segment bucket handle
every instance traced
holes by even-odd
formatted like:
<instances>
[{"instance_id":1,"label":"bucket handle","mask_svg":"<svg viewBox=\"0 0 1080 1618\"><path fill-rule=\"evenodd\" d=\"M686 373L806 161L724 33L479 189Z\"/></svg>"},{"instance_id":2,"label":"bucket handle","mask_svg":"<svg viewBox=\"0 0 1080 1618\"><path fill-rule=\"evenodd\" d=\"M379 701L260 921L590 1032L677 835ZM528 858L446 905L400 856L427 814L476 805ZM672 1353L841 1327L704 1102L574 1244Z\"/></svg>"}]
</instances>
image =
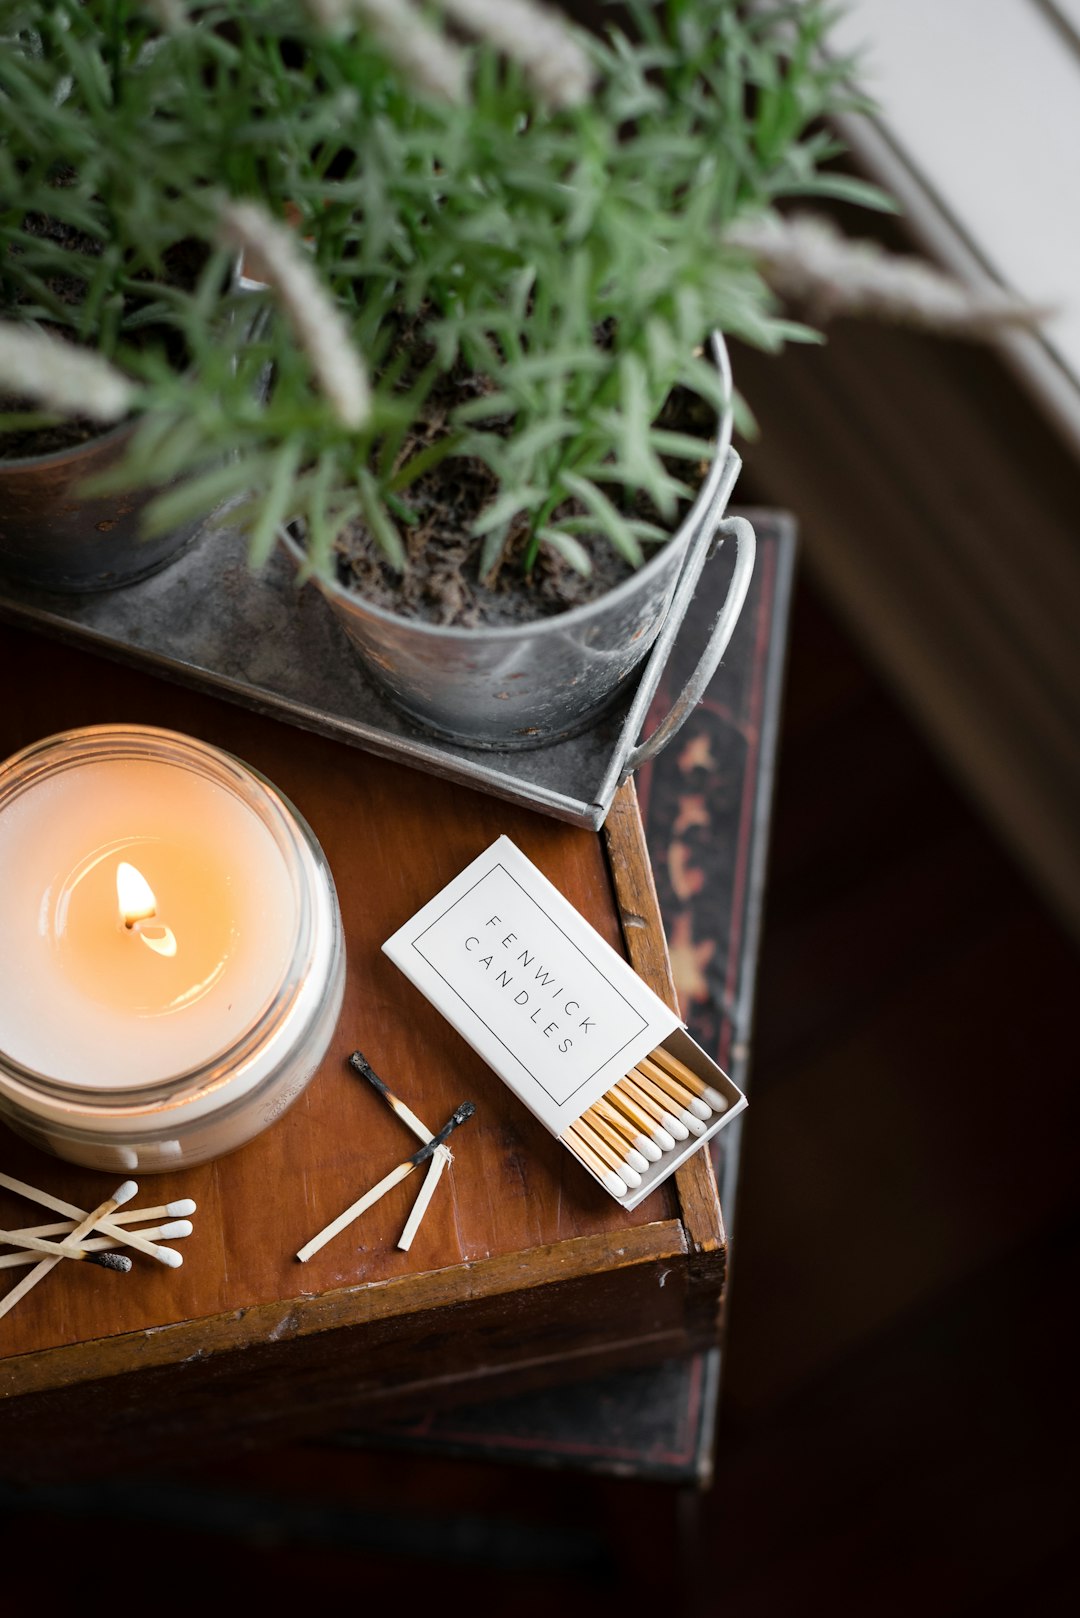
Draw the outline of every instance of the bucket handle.
<instances>
[{"instance_id":1,"label":"bucket handle","mask_svg":"<svg viewBox=\"0 0 1080 1618\"><path fill-rule=\"evenodd\" d=\"M752 525L745 517L731 516L719 521L715 536L734 539L736 547L736 562L726 597L717 617L702 655L672 706L650 736L629 751L621 773L624 780L642 764L654 757L667 745L700 701L726 650L746 599L753 571L756 549L756 535Z\"/></svg>"}]
</instances>

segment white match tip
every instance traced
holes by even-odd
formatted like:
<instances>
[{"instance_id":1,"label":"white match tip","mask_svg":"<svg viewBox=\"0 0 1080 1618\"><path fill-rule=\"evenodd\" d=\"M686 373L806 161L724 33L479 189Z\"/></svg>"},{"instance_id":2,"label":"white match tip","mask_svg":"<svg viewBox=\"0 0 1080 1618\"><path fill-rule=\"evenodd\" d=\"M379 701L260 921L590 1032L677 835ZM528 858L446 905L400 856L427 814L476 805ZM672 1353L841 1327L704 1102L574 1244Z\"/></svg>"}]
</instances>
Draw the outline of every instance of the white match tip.
<instances>
[{"instance_id":1,"label":"white match tip","mask_svg":"<svg viewBox=\"0 0 1080 1618\"><path fill-rule=\"evenodd\" d=\"M604 1176L603 1182L613 1195L620 1198L625 1197L629 1188L621 1178L612 1171L607 1171Z\"/></svg>"},{"instance_id":2,"label":"white match tip","mask_svg":"<svg viewBox=\"0 0 1080 1618\"><path fill-rule=\"evenodd\" d=\"M635 1143L637 1148L647 1160L654 1163L659 1161L662 1155L660 1145L644 1136L639 1136Z\"/></svg>"},{"instance_id":3,"label":"white match tip","mask_svg":"<svg viewBox=\"0 0 1080 1618\"><path fill-rule=\"evenodd\" d=\"M688 1109L693 1112L696 1117L702 1120L707 1120L711 1115L713 1109L704 1101L695 1096L688 1104Z\"/></svg>"},{"instance_id":4,"label":"white match tip","mask_svg":"<svg viewBox=\"0 0 1080 1618\"><path fill-rule=\"evenodd\" d=\"M663 1126L671 1136L680 1141L688 1139L690 1132L688 1128L670 1113L664 1112L662 1119Z\"/></svg>"},{"instance_id":5,"label":"white match tip","mask_svg":"<svg viewBox=\"0 0 1080 1618\"><path fill-rule=\"evenodd\" d=\"M166 1212L171 1216L187 1216L196 1211L197 1203L192 1199L186 1198L171 1202L166 1205Z\"/></svg>"},{"instance_id":6,"label":"white match tip","mask_svg":"<svg viewBox=\"0 0 1080 1618\"><path fill-rule=\"evenodd\" d=\"M623 1166L619 1172L620 1178L624 1180L629 1188L635 1189L641 1185L641 1176L629 1163L624 1161Z\"/></svg>"},{"instance_id":7,"label":"white match tip","mask_svg":"<svg viewBox=\"0 0 1080 1618\"><path fill-rule=\"evenodd\" d=\"M654 1130L654 1137L656 1144L660 1146L664 1152L674 1150L676 1143L675 1139L664 1129L657 1125Z\"/></svg>"},{"instance_id":8,"label":"white match tip","mask_svg":"<svg viewBox=\"0 0 1080 1618\"><path fill-rule=\"evenodd\" d=\"M633 1147L627 1147L627 1160L632 1167L640 1173L647 1172L649 1167L649 1161L647 1157ZM658 1151L656 1156L659 1157Z\"/></svg>"},{"instance_id":9,"label":"white match tip","mask_svg":"<svg viewBox=\"0 0 1080 1618\"><path fill-rule=\"evenodd\" d=\"M165 1247L157 1246L154 1255L169 1268L179 1268L183 1263L183 1258L181 1254Z\"/></svg>"},{"instance_id":10,"label":"white match tip","mask_svg":"<svg viewBox=\"0 0 1080 1618\"><path fill-rule=\"evenodd\" d=\"M117 1207L131 1200L138 1193L138 1186L136 1182L129 1180L123 1183L113 1194L113 1200Z\"/></svg>"},{"instance_id":11,"label":"white match tip","mask_svg":"<svg viewBox=\"0 0 1080 1618\"><path fill-rule=\"evenodd\" d=\"M688 1111L684 1110L681 1115L683 1121L690 1132L697 1137L701 1137L705 1135L706 1131L706 1127L701 1120Z\"/></svg>"},{"instance_id":12,"label":"white match tip","mask_svg":"<svg viewBox=\"0 0 1080 1618\"><path fill-rule=\"evenodd\" d=\"M711 1087L707 1086L704 1091L703 1098L715 1111L722 1112L726 1110L728 1105L727 1101L721 1094Z\"/></svg>"},{"instance_id":13,"label":"white match tip","mask_svg":"<svg viewBox=\"0 0 1080 1618\"><path fill-rule=\"evenodd\" d=\"M193 1226L190 1220L180 1219L163 1225L160 1229L160 1236L166 1239L172 1239L186 1237L192 1234Z\"/></svg>"}]
</instances>

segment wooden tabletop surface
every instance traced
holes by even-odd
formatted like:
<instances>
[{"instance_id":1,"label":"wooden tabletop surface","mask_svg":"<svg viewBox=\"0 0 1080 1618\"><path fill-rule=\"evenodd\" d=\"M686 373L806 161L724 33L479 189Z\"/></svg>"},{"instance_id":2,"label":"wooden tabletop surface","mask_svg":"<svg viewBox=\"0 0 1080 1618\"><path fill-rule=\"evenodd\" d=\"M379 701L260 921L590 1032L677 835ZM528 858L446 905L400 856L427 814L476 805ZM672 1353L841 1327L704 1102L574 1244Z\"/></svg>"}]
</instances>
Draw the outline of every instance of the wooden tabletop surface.
<instances>
[{"instance_id":1,"label":"wooden tabletop surface","mask_svg":"<svg viewBox=\"0 0 1080 1618\"><path fill-rule=\"evenodd\" d=\"M381 952L382 941L500 834L507 833L614 947L625 951L656 990L676 1004L632 787L623 788L602 835L563 824L20 628L1 627L0 678L8 695L0 719L0 757L58 730L105 722L147 723L183 731L225 748L262 771L296 804L323 846L338 888L348 953L345 999L335 1038L315 1078L291 1110L254 1141L223 1159L180 1172L143 1177L137 1201L148 1205L191 1196L198 1204L179 1271L140 1257L127 1277L73 1264L59 1266L0 1322L0 1396L27 1393L365 1319L402 1307L403 1288L416 1287L416 1303L430 1309L476 1288L517 1287L523 1254L552 1253L567 1274L674 1246L716 1251L723 1238L708 1154L702 1153L630 1214L608 1196L543 1128ZM416 1186L405 1182L302 1266L294 1256L301 1245L415 1148L403 1125L346 1064L356 1048L433 1129L464 1099L476 1102L477 1116L455 1138L455 1158L408 1253L395 1247ZM47 1157L0 1125L0 1163L6 1172L88 1208L108 1194L116 1178ZM0 1192L0 1224L34 1224L49 1216Z\"/></svg>"}]
</instances>

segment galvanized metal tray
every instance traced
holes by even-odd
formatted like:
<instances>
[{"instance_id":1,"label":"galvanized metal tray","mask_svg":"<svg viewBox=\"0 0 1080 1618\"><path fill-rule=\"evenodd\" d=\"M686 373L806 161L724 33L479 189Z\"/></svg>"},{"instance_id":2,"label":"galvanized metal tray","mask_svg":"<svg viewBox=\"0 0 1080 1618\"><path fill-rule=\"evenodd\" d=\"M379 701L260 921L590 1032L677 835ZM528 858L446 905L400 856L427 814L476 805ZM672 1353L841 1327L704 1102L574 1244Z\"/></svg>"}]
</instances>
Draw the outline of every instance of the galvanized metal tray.
<instances>
[{"instance_id":1,"label":"galvanized metal tray","mask_svg":"<svg viewBox=\"0 0 1080 1618\"><path fill-rule=\"evenodd\" d=\"M282 552L258 573L248 568L245 535L231 527L208 524L188 551L155 576L114 591L82 596L45 595L0 582L0 617L26 624L295 724L577 825L600 829L620 784L637 766L664 746L699 699L737 621L753 566L754 532L745 519L722 515L742 463L729 448L713 514L692 544L663 626L639 672L590 730L542 748L494 752L470 749L425 734L398 712L366 676L334 612L315 586L298 587L294 566ZM661 674L698 585L724 604L700 661L669 713L645 742L639 741ZM718 546L718 539L731 535L737 544Z\"/></svg>"}]
</instances>

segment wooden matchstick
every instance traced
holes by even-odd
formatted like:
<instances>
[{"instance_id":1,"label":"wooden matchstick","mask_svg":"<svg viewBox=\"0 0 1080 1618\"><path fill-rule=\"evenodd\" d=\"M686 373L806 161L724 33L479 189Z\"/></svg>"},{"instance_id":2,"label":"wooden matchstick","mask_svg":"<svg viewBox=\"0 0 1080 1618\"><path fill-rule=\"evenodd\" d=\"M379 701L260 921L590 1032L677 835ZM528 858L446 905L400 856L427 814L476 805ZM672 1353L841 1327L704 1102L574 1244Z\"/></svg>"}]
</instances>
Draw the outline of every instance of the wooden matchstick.
<instances>
[{"instance_id":1,"label":"wooden matchstick","mask_svg":"<svg viewBox=\"0 0 1080 1618\"><path fill-rule=\"evenodd\" d=\"M613 1106L610 1101L602 1097L596 1101L584 1116L591 1118L597 1115L622 1134L648 1161L654 1163L660 1160L663 1154L661 1148L649 1135L642 1133L639 1127L626 1115Z\"/></svg>"},{"instance_id":2,"label":"wooden matchstick","mask_svg":"<svg viewBox=\"0 0 1080 1618\"><path fill-rule=\"evenodd\" d=\"M391 1108L406 1126L425 1144L432 1139L432 1133L401 1099L397 1097L377 1074L360 1051L354 1051L349 1058L349 1065L381 1094Z\"/></svg>"},{"instance_id":3,"label":"wooden matchstick","mask_svg":"<svg viewBox=\"0 0 1080 1618\"><path fill-rule=\"evenodd\" d=\"M328 1241L410 1174L421 1163L430 1158L456 1128L475 1113L475 1104L466 1101L458 1107L446 1124L408 1159L393 1170L306 1244L296 1255L301 1262L305 1262Z\"/></svg>"},{"instance_id":4,"label":"wooden matchstick","mask_svg":"<svg viewBox=\"0 0 1080 1618\"><path fill-rule=\"evenodd\" d=\"M576 1139L592 1150L593 1154L606 1163L630 1189L636 1189L642 1184L641 1175L630 1165L625 1156L617 1151L584 1121L580 1119L568 1126L567 1134L573 1134Z\"/></svg>"},{"instance_id":5,"label":"wooden matchstick","mask_svg":"<svg viewBox=\"0 0 1080 1618\"><path fill-rule=\"evenodd\" d=\"M120 1242L143 1252L169 1267L176 1268L183 1263L182 1256L170 1248L158 1245L136 1231L125 1229L122 1222L96 1216L94 1225L104 1233L115 1235ZM0 1186L54 1211L72 1216L77 1220L85 1218L84 1210L73 1204L0 1172ZM166 1205L168 1210L194 1211L195 1204L188 1199ZM126 1218L146 1217L133 1209ZM129 1181L124 1184L136 1185Z\"/></svg>"},{"instance_id":6,"label":"wooden matchstick","mask_svg":"<svg viewBox=\"0 0 1080 1618\"><path fill-rule=\"evenodd\" d=\"M71 1233L72 1241L79 1241L120 1206L136 1194L138 1187L134 1181L126 1181L108 1198L82 1220ZM56 1258L42 1258L25 1277L0 1300L0 1318L4 1315L62 1260Z\"/></svg>"},{"instance_id":7,"label":"wooden matchstick","mask_svg":"<svg viewBox=\"0 0 1080 1618\"><path fill-rule=\"evenodd\" d=\"M665 1107L660 1104L636 1082L636 1077L632 1073L625 1076L615 1087L618 1092L627 1094L678 1142L689 1138L689 1130Z\"/></svg>"},{"instance_id":8,"label":"wooden matchstick","mask_svg":"<svg viewBox=\"0 0 1080 1618\"><path fill-rule=\"evenodd\" d=\"M705 1135L705 1125L696 1115L679 1106L662 1086L655 1082L636 1066L632 1071L632 1076L635 1083L673 1116L691 1134L699 1137Z\"/></svg>"},{"instance_id":9,"label":"wooden matchstick","mask_svg":"<svg viewBox=\"0 0 1080 1618\"><path fill-rule=\"evenodd\" d=\"M190 1221L185 1217L196 1210L196 1203L190 1199L179 1199L167 1204L145 1209L125 1209L117 1212L108 1223L112 1225L126 1225L144 1221L176 1216L176 1224L187 1224L189 1228L182 1234L191 1234ZM29 1227L20 1227L20 1233L45 1237L69 1235L78 1221L72 1217L52 1223ZM172 1225L142 1226L137 1233L152 1240L161 1237L167 1231L172 1235L180 1234ZM119 1245L120 1237L110 1239L111 1245ZM82 1245L89 1248L92 1244L88 1240ZM105 1238L97 1245L105 1246Z\"/></svg>"},{"instance_id":10,"label":"wooden matchstick","mask_svg":"<svg viewBox=\"0 0 1080 1618\"><path fill-rule=\"evenodd\" d=\"M674 1099L681 1110L691 1112L703 1122L713 1118L713 1109L703 1099L691 1091L659 1065L654 1063L648 1057L641 1057L635 1064L637 1068Z\"/></svg>"},{"instance_id":11,"label":"wooden matchstick","mask_svg":"<svg viewBox=\"0 0 1080 1618\"><path fill-rule=\"evenodd\" d=\"M622 1088L616 1086L607 1092L605 1099L612 1107L628 1116L644 1134L652 1139L662 1152L674 1150L676 1143L675 1138L659 1125L653 1115L647 1112Z\"/></svg>"},{"instance_id":12,"label":"wooden matchstick","mask_svg":"<svg viewBox=\"0 0 1080 1618\"><path fill-rule=\"evenodd\" d=\"M650 1059L666 1069L689 1089L704 1100L714 1111L721 1112L726 1111L729 1104L727 1099L718 1091L704 1081L687 1066L663 1047L659 1047L650 1052Z\"/></svg>"},{"instance_id":13,"label":"wooden matchstick","mask_svg":"<svg viewBox=\"0 0 1080 1618\"><path fill-rule=\"evenodd\" d=\"M628 1194L629 1186L618 1174L599 1158L585 1142L575 1135L572 1126L560 1137L583 1164L590 1168L603 1185L616 1197L623 1198Z\"/></svg>"},{"instance_id":14,"label":"wooden matchstick","mask_svg":"<svg viewBox=\"0 0 1080 1618\"><path fill-rule=\"evenodd\" d=\"M429 1163L425 1177L401 1236L397 1242L398 1249L407 1250L411 1247L414 1237L444 1170L452 1160L452 1155L446 1146L440 1146L434 1153Z\"/></svg>"},{"instance_id":15,"label":"wooden matchstick","mask_svg":"<svg viewBox=\"0 0 1080 1618\"><path fill-rule=\"evenodd\" d=\"M93 1264L106 1269L127 1273L132 1267L130 1258L113 1252L88 1250L80 1245L57 1243L40 1238L0 1229L0 1243L58 1259L66 1259Z\"/></svg>"},{"instance_id":16,"label":"wooden matchstick","mask_svg":"<svg viewBox=\"0 0 1080 1618\"><path fill-rule=\"evenodd\" d=\"M627 1135L614 1126L593 1109L588 1109L582 1116L580 1122L587 1125L607 1143L627 1163L640 1174L648 1172L650 1165L650 1160L632 1144ZM660 1155L656 1148L657 1161Z\"/></svg>"},{"instance_id":17,"label":"wooden matchstick","mask_svg":"<svg viewBox=\"0 0 1080 1618\"><path fill-rule=\"evenodd\" d=\"M162 1238L168 1240L179 1239L192 1234L193 1228L190 1220L182 1219L146 1229L141 1233L152 1239ZM120 1243L116 1237L86 1238L82 1245L82 1251L87 1254L102 1253L114 1250ZM34 1251L24 1250L0 1255L0 1269L17 1267L36 1262ZM18 1240L27 1235L43 1236L57 1227L42 1227L35 1230L8 1233ZM68 1225L62 1233L66 1234L70 1225L68 1221ZM126 1267L130 1269L130 1259Z\"/></svg>"}]
</instances>

